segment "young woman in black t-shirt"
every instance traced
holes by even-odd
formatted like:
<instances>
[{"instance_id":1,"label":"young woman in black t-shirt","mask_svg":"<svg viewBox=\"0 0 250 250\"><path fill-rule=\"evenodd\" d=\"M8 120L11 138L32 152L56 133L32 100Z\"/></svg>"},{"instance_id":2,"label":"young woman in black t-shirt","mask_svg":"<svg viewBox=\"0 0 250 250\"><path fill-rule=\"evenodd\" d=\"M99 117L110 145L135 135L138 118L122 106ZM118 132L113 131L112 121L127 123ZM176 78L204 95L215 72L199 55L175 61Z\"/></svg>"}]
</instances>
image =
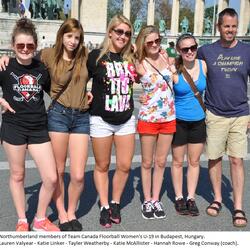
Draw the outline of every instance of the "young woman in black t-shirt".
<instances>
[{"instance_id":1,"label":"young woman in black t-shirt","mask_svg":"<svg viewBox=\"0 0 250 250\"><path fill-rule=\"evenodd\" d=\"M111 227L111 222L118 224L121 222L120 209L120 200L128 177L132 159L134 153L135 135L135 119L132 114L134 109L133 98L133 83L135 80L135 70L132 61L131 42L132 26L129 20L125 17L121 15L116 15L110 20L105 37L100 49L94 50L90 53L87 64L89 72L89 77L93 79L92 89L93 99L90 110L90 132L95 160L94 179L96 188L100 198L100 204L101 208L100 217L100 224L107 228ZM108 173L111 157L111 152L113 143L115 145L116 159L116 167L112 182L112 199L110 203L108 199L109 181Z\"/></svg>"},{"instance_id":2,"label":"young woman in black t-shirt","mask_svg":"<svg viewBox=\"0 0 250 250\"><path fill-rule=\"evenodd\" d=\"M37 35L33 23L25 18L18 20L14 28L12 38L12 45L16 55L16 58L11 58L6 70L0 73L0 83L3 93L3 98L0 98L0 104L4 112L2 117L1 136L1 140L9 162L10 172L10 179L9 183L12 196L17 213L18 218L18 222L16 226L16 231L29 231L30 227L27 220L25 212L25 193L24 189L25 167L25 156L27 148L34 160L37 166L41 176L42 184L40 189L37 210L33 225L33 230L38 231L60 231L58 227L51 223L46 217L46 210L51 200L57 182L56 166L50 141L47 128L47 117L43 97L43 90L48 92L50 88L50 80L49 75L43 64L33 59L34 52L37 47Z\"/></svg>"}]
</instances>

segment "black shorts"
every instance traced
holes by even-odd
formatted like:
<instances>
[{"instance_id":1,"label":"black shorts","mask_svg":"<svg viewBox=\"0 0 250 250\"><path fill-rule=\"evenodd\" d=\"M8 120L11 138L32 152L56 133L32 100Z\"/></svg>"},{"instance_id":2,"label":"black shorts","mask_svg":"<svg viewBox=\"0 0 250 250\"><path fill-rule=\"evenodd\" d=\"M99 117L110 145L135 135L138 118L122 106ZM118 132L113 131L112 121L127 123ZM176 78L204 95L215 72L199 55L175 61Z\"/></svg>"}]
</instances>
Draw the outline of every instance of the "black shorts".
<instances>
[{"instance_id":1,"label":"black shorts","mask_svg":"<svg viewBox=\"0 0 250 250\"><path fill-rule=\"evenodd\" d=\"M33 129L27 128L17 125L6 123L3 122L1 128L1 142L4 141L10 144L14 145L35 144L39 144L44 143L50 141L47 126L42 126L38 128L40 129Z\"/></svg>"},{"instance_id":2,"label":"black shorts","mask_svg":"<svg viewBox=\"0 0 250 250\"><path fill-rule=\"evenodd\" d=\"M177 146L184 145L190 143L204 143L206 140L206 132L205 119L204 119L197 121L185 121L177 119L176 120L176 132L174 135L173 139L172 144Z\"/></svg>"}]
</instances>

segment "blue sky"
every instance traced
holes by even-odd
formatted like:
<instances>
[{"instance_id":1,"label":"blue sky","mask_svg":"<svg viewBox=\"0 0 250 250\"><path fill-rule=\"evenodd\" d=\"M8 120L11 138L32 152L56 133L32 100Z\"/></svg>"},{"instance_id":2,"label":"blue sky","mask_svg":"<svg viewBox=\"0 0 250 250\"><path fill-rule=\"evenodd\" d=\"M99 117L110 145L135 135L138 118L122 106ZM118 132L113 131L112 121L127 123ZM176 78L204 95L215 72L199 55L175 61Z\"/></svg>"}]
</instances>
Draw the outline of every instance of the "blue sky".
<instances>
[{"instance_id":1,"label":"blue sky","mask_svg":"<svg viewBox=\"0 0 250 250\"><path fill-rule=\"evenodd\" d=\"M240 9L240 0L230 0L229 3L229 7L234 8L238 13L239 15L240 13L239 14ZM205 0L206 7L207 6L213 6L214 2L215 2L216 5L218 1L219 0Z\"/></svg>"}]
</instances>

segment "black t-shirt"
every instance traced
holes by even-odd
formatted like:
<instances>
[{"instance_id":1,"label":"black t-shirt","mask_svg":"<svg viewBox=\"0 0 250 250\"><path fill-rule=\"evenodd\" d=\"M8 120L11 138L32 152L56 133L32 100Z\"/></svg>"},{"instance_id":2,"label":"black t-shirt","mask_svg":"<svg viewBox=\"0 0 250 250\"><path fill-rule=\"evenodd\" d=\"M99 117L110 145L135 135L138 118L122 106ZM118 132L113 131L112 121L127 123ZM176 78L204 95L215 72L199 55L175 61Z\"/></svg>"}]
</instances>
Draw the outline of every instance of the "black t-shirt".
<instances>
[{"instance_id":1,"label":"black t-shirt","mask_svg":"<svg viewBox=\"0 0 250 250\"><path fill-rule=\"evenodd\" d=\"M123 60L121 55L118 53L113 53L109 52L100 59L97 65L96 61L99 55L100 50L93 50L89 55L87 63L88 70L90 78L93 78L92 88L93 100L90 109L90 115L101 116L103 120L111 124L117 125L122 124L129 120L132 115L134 109L133 94L133 88L134 78L135 72L134 65Z\"/></svg>"},{"instance_id":2,"label":"black t-shirt","mask_svg":"<svg viewBox=\"0 0 250 250\"><path fill-rule=\"evenodd\" d=\"M43 91L49 92L50 88L50 79L49 74L44 65L40 62L34 59L30 65L23 65L19 64L15 58L11 58L8 66L7 67L6 71L0 72L0 85L2 88L3 93L3 97L17 113L14 114L8 111L2 115L3 122L15 124L28 128L37 129L47 124L47 116L44 102L43 97Z\"/></svg>"}]
</instances>

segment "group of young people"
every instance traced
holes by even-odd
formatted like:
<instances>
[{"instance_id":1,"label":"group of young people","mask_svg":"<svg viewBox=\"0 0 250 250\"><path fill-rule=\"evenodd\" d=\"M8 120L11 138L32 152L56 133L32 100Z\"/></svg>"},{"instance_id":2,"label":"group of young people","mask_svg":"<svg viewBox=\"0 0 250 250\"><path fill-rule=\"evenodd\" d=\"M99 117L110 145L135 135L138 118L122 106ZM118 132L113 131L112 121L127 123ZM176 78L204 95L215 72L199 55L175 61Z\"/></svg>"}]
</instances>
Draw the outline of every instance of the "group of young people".
<instances>
[{"instance_id":1,"label":"group of young people","mask_svg":"<svg viewBox=\"0 0 250 250\"><path fill-rule=\"evenodd\" d=\"M12 35L12 45L15 52L15 58L3 57L0 61L0 84L4 93L0 103L4 111L1 130L1 140L10 165L10 188L18 216L17 231L28 231L30 227L25 214L25 196L24 187L25 165L25 154L27 148L38 167L42 181L36 215L33 225L33 230L42 231L82 231L82 226L75 214L80 195L84 187L84 175L88 152L88 143L90 135L95 159L94 176L94 183L100 199L100 223L105 229L121 222L121 198L128 178L134 152L136 131L140 134L142 160L141 165L141 175L144 200L141 208L143 219L163 218L166 216L160 196L167 156L172 146L173 160L171 170L175 196L175 208L178 214L196 216L200 213L195 201L195 193L199 177L200 158L206 140L210 176L215 195L214 200L207 209L207 214L214 216L219 215L222 200L221 193L222 155L226 152L230 158L234 201L233 224L237 226L246 226L247 220L242 205L244 178L243 158L246 154L246 135L249 119L249 110L247 100L247 80L250 70L250 53L242 53L250 50L250 46L236 40L238 17L234 9L227 8L219 14L218 25L221 40L199 49L197 58L198 45L195 38L190 34L183 34L177 39L176 46L179 56L174 62L160 49L161 39L158 28L150 25L142 28L136 39L135 45L132 45L133 26L126 17L119 15L114 16L108 25L104 40L99 49L95 49L89 53L83 45L84 35L81 24L74 18L67 19L58 30L55 47L42 49L34 59L33 55L37 47L37 37L33 23L25 18L18 20ZM143 91L137 124L134 116L133 87L134 83L141 84ZM58 227L46 219L46 210L51 199L55 202L58 212L59 223ZM115 146L116 166L112 182L112 197L109 201L109 169L113 144ZM68 188L68 203L65 208L65 195L64 177L67 153L70 159L70 182ZM183 163L186 152L188 161L187 182L187 197L183 198ZM50 94L52 101L47 114L43 100L43 90ZM92 78L92 93L87 93L87 81ZM206 112L201 97L206 88L205 98ZM235 64L221 64L226 60L233 60Z\"/></svg>"}]
</instances>

